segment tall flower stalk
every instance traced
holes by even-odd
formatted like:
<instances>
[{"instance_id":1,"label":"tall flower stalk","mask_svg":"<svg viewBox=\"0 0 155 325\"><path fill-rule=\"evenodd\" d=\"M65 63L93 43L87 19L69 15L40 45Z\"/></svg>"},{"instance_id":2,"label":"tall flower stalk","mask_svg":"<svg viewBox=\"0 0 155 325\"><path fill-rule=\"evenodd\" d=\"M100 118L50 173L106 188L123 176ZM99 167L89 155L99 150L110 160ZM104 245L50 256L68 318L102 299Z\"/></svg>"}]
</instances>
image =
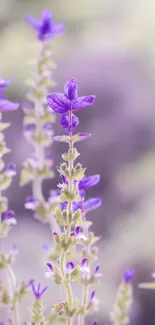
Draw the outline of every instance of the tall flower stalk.
<instances>
[{"instance_id":1,"label":"tall flower stalk","mask_svg":"<svg viewBox=\"0 0 155 325\"><path fill-rule=\"evenodd\" d=\"M5 88L9 85L11 81L6 81L1 78L0 81L0 237L2 238L7 236L9 231L12 226L16 224L15 213L8 209L8 199L2 192L8 189L12 182L13 176L16 175L16 168L14 164L10 162L5 168L5 164L3 160L4 155L11 151L7 148L3 131L9 127L11 123L6 123L2 122L2 116L3 112L8 111L13 111L18 109L20 103L14 103L10 101L5 98L3 92ZM16 249L14 246L9 253L10 254L5 254L1 247L0 256L0 269L5 269L6 273L9 283L9 291L2 285L1 292L2 290L1 298L1 302L2 306L9 304L11 309L13 324L18 325L19 323L19 318L18 303L15 298L16 292L16 280L14 272L12 268L12 264L14 260L16 253Z\"/></svg>"},{"instance_id":2,"label":"tall flower stalk","mask_svg":"<svg viewBox=\"0 0 155 325\"><path fill-rule=\"evenodd\" d=\"M129 320L131 308L133 301L133 296L132 281L135 275L135 271L133 270L127 269L124 274L124 278L119 288L115 303L113 307L113 312L112 310L111 316L112 324L115 325L127 325L129 324Z\"/></svg>"},{"instance_id":3,"label":"tall flower stalk","mask_svg":"<svg viewBox=\"0 0 155 325\"><path fill-rule=\"evenodd\" d=\"M49 271L46 275L54 279L57 284L62 284L67 295L55 305L54 309L59 319L64 320L67 325L71 325L73 320L79 317L79 323L83 324L84 315L89 311L96 307L97 299L93 290L88 298L88 285L96 282L97 276L93 276L98 273L99 265L96 270L88 279L85 275L91 263L90 259L96 250L91 246L99 239L94 236L93 232L87 231L90 225L86 220L85 216L88 211L96 207L100 206L101 202L100 198L91 199L84 202L84 196L85 189L97 184L99 180L99 175L95 175L91 177L85 177L85 170L80 163L74 163L79 154L75 147L75 143L88 138L91 134L85 133L78 133L74 135L73 132L79 123L78 117L73 114L73 111L82 109L91 106L95 100L95 96L88 96L78 97L78 86L75 79L71 78L65 85L63 94L57 93L53 93L47 96L48 104L56 113L61 114L60 124L69 135L55 136L54 141L66 142L69 146L68 152L62 155L64 162L60 165L59 170L62 180L62 184L58 184L61 189L60 199L61 208L57 207L55 211L56 221L58 227L62 227L62 231L54 230L53 234L56 244L54 252L55 260L52 265L49 261L47 264ZM75 298L73 292L72 283L78 282L84 285L84 301ZM79 244L81 248L80 261L77 260L75 253Z\"/></svg>"},{"instance_id":4,"label":"tall flower stalk","mask_svg":"<svg viewBox=\"0 0 155 325\"><path fill-rule=\"evenodd\" d=\"M33 75L33 79L29 82L31 89L26 97L32 104L30 107L28 103L24 108L25 115L24 122L24 134L26 139L34 148L34 152L33 156L25 161L23 171L22 169L20 184L24 185L31 181L32 183L32 195L27 198L26 201L25 207L33 210L35 217L41 221L54 221L51 218L53 206L57 200L57 196L51 200L51 195L48 202L45 201L42 188L42 183L44 179L54 177L54 174L52 170L53 160L51 155L47 150L51 145L51 138L53 134L53 130L52 126L55 121L55 116L54 112L49 112L46 102L46 97L49 87L51 87L55 84L53 80L51 71L56 68L52 58L52 49L51 42L52 38L63 33L65 27L61 24L54 24L50 11L46 10L42 13L40 21L30 16L27 17L27 22L34 28L37 33L37 37L39 44L39 50L38 57L36 61Z\"/></svg>"}]
</instances>

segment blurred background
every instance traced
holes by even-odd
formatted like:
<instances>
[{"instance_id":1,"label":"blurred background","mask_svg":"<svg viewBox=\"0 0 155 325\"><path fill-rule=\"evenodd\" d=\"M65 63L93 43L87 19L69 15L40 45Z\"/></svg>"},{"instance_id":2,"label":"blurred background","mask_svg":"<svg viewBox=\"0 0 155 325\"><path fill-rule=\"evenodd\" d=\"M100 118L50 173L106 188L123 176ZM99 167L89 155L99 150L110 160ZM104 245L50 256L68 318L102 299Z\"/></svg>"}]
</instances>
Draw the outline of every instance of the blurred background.
<instances>
[{"instance_id":1,"label":"blurred background","mask_svg":"<svg viewBox=\"0 0 155 325\"><path fill-rule=\"evenodd\" d=\"M94 221L93 228L94 233L102 238L99 244L100 250L99 258L103 271L102 284L96 288L97 294L101 301L100 309L93 317L98 319L101 324L109 324L109 316L125 267L131 267L135 269L137 275L134 281L134 303L131 316L131 325L155 325L155 291L144 290L137 288L140 282L151 281L151 275L155 268L155 88L155 2L150 0L43 0L2 0L0 6L0 72L4 79L13 77L14 83L5 91L9 99L24 102L27 91L25 81L31 73L28 61L36 57L34 42L36 33L25 23L25 15L30 14L39 18L42 10L48 8L53 12L56 22L63 22L66 27L65 34L53 41L53 55L58 69L53 73L57 84L55 90L61 92L65 81L71 77L76 78L79 84L79 91L80 95L96 94L97 98L93 107L82 111L78 113L81 123L77 130L94 133L89 140L80 143L78 147L82 164L87 167L87 174L101 173L101 183L90 191L90 195L103 197L103 206L89 215L90 220ZM23 112L19 110L12 113L6 113L3 119L13 124L6 132L6 138L12 153L7 156L5 162L12 161L17 165L17 176L8 192L10 208L16 211L19 224L11 231L7 240L3 240L2 244L6 251L10 249L13 244L17 244L20 250L14 267L19 282L25 279L35 278L43 284L47 284L44 274L42 244L52 245L51 231L47 227L34 220L30 211L25 211L24 206L25 197L31 193L31 184L21 189L18 187L20 171L25 158L32 153L32 149L26 142L22 134ZM61 155L64 149L63 144L55 143L52 148L55 164L55 171L61 160ZM51 288L47 291L46 298L49 306L59 298L59 293L55 285L51 283ZM58 172L55 179L44 183L44 192L46 196L50 188L55 188L59 181ZM29 310L27 306L32 302L28 299L22 306L22 321L26 320ZM56 134L63 134L58 121L54 127ZM0 322L5 316L5 312L0 309ZM92 316L88 320L88 325L92 323ZM79 291L75 289L78 296Z\"/></svg>"}]
</instances>

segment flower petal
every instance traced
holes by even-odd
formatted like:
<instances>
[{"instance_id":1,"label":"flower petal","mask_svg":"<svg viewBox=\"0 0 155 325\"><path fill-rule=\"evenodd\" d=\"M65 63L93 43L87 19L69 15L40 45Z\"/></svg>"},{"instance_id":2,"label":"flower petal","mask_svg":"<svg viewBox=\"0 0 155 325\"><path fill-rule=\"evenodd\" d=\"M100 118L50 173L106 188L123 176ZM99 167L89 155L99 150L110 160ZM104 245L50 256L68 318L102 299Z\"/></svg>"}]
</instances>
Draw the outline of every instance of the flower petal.
<instances>
[{"instance_id":1,"label":"flower petal","mask_svg":"<svg viewBox=\"0 0 155 325\"><path fill-rule=\"evenodd\" d=\"M101 198L92 198L84 202L82 207L85 212L87 212L87 211L95 209L101 206L102 202Z\"/></svg>"},{"instance_id":2,"label":"flower petal","mask_svg":"<svg viewBox=\"0 0 155 325\"><path fill-rule=\"evenodd\" d=\"M63 94L59 93L52 93L48 95L47 98L48 105L52 108L54 112L61 114L63 114L67 112L69 110L70 106L70 102Z\"/></svg>"},{"instance_id":3,"label":"flower petal","mask_svg":"<svg viewBox=\"0 0 155 325\"><path fill-rule=\"evenodd\" d=\"M20 104L16 102L12 102L6 99L2 98L0 100L0 112L5 111L11 111L16 110L18 109Z\"/></svg>"},{"instance_id":4,"label":"flower petal","mask_svg":"<svg viewBox=\"0 0 155 325\"><path fill-rule=\"evenodd\" d=\"M70 123L69 116L65 114L63 115L62 116L60 120L60 124L64 129L67 132L71 132L76 128L79 123L79 121L78 117L73 114L72 113L71 121Z\"/></svg>"},{"instance_id":5,"label":"flower petal","mask_svg":"<svg viewBox=\"0 0 155 325\"><path fill-rule=\"evenodd\" d=\"M94 175L93 175L86 177L84 177L79 183L79 190L87 189L99 183L100 179L100 175L98 174Z\"/></svg>"},{"instance_id":6,"label":"flower petal","mask_svg":"<svg viewBox=\"0 0 155 325\"><path fill-rule=\"evenodd\" d=\"M53 36L57 36L61 35L64 31L65 28L63 24L54 24L52 27L52 34Z\"/></svg>"},{"instance_id":7,"label":"flower petal","mask_svg":"<svg viewBox=\"0 0 155 325\"><path fill-rule=\"evenodd\" d=\"M66 83L64 87L64 94L68 99L72 100L76 100L78 96L78 86L76 80L74 78L70 78L72 79L69 79Z\"/></svg>"},{"instance_id":8,"label":"flower petal","mask_svg":"<svg viewBox=\"0 0 155 325\"><path fill-rule=\"evenodd\" d=\"M38 20L31 16L27 16L26 19L26 20L35 30L39 31L41 25L39 21L40 20Z\"/></svg>"},{"instance_id":9,"label":"flower petal","mask_svg":"<svg viewBox=\"0 0 155 325\"><path fill-rule=\"evenodd\" d=\"M76 100L73 102L72 106L72 110L78 110L82 109L86 107L92 106L95 100L96 96L92 96L94 95L90 96L84 96L80 97Z\"/></svg>"}]
</instances>

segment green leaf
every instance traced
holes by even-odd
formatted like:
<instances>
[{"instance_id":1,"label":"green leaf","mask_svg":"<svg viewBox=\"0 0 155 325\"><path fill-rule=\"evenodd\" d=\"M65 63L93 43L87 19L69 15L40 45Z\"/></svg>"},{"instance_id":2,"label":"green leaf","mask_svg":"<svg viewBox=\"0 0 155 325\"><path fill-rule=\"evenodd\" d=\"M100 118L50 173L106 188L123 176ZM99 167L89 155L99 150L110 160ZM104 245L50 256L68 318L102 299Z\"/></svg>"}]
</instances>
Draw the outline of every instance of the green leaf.
<instances>
[{"instance_id":1,"label":"green leaf","mask_svg":"<svg viewBox=\"0 0 155 325\"><path fill-rule=\"evenodd\" d=\"M7 174L3 173L5 174L1 175L2 177L0 180L0 186L1 190L6 190L10 185L12 181L12 178L8 177Z\"/></svg>"},{"instance_id":2,"label":"green leaf","mask_svg":"<svg viewBox=\"0 0 155 325\"><path fill-rule=\"evenodd\" d=\"M56 136L52 137L53 140L57 142L63 142L70 143L70 139L69 136L63 135L61 136Z\"/></svg>"},{"instance_id":3,"label":"green leaf","mask_svg":"<svg viewBox=\"0 0 155 325\"><path fill-rule=\"evenodd\" d=\"M155 289L155 282L149 282L147 283L142 283L138 285L140 288L145 289Z\"/></svg>"},{"instance_id":4,"label":"green leaf","mask_svg":"<svg viewBox=\"0 0 155 325\"><path fill-rule=\"evenodd\" d=\"M77 142L84 140L91 136L91 134L87 133L79 133L75 135L72 137L72 140L74 143Z\"/></svg>"},{"instance_id":5,"label":"green leaf","mask_svg":"<svg viewBox=\"0 0 155 325\"><path fill-rule=\"evenodd\" d=\"M2 123L1 121L0 126L0 132L6 129L10 126L11 123Z\"/></svg>"},{"instance_id":6,"label":"green leaf","mask_svg":"<svg viewBox=\"0 0 155 325\"><path fill-rule=\"evenodd\" d=\"M23 169L20 176L20 181L19 185L22 186L26 185L28 183L32 180L32 174L25 169Z\"/></svg>"}]
</instances>

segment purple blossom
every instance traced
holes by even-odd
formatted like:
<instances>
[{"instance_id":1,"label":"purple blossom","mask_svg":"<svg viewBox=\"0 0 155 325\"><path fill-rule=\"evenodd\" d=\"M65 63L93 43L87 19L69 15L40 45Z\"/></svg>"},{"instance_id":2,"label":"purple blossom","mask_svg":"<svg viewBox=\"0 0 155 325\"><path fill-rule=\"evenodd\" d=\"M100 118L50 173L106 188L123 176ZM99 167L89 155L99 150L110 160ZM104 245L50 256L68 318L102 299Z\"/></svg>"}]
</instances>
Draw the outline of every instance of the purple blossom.
<instances>
[{"instance_id":1,"label":"purple blossom","mask_svg":"<svg viewBox=\"0 0 155 325\"><path fill-rule=\"evenodd\" d=\"M126 270L124 274L124 280L126 284L130 284L135 276L135 271L131 269L126 269Z\"/></svg>"},{"instance_id":2,"label":"purple blossom","mask_svg":"<svg viewBox=\"0 0 155 325\"><path fill-rule=\"evenodd\" d=\"M16 225L17 224L17 220L15 218L15 212L13 210L9 210L7 211L6 211L4 216L4 220L7 221L8 224L11 225Z\"/></svg>"},{"instance_id":3,"label":"purple blossom","mask_svg":"<svg viewBox=\"0 0 155 325\"><path fill-rule=\"evenodd\" d=\"M9 178L10 177L17 175L16 174L16 165L13 163L9 163L7 166L6 172Z\"/></svg>"},{"instance_id":4,"label":"purple blossom","mask_svg":"<svg viewBox=\"0 0 155 325\"><path fill-rule=\"evenodd\" d=\"M53 265L49 262L46 264L52 273L53 273L54 269L53 270Z\"/></svg>"},{"instance_id":5,"label":"purple blossom","mask_svg":"<svg viewBox=\"0 0 155 325\"><path fill-rule=\"evenodd\" d=\"M95 96L87 96L77 97L78 95L77 91L78 87L78 86L75 79L71 78L67 82L64 87L64 93L52 93L47 96L47 101L50 107L57 113L61 114L65 114L70 110L79 110L92 105L93 104L95 100Z\"/></svg>"},{"instance_id":6,"label":"purple blossom","mask_svg":"<svg viewBox=\"0 0 155 325\"><path fill-rule=\"evenodd\" d=\"M95 320L93 323L93 325L98 325L98 321Z\"/></svg>"},{"instance_id":7,"label":"purple blossom","mask_svg":"<svg viewBox=\"0 0 155 325\"><path fill-rule=\"evenodd\" d=\"M96 290L92 291L90 299L92 302L95 297L95 295L96 291L94 291Z\"/></svg>"},{"instance_id":8,"label":"purple blossom","mask_svg":"<svg viewBox=\"0 0 155 325\"><path fill-rule=\"evenodd\" d=\"M2 79L1 75L0 77L0 91L6 88L11 82L11 80L6 80Z\"/></svg>"},{"instance_id":9,"label":"purple blossom","mask_svg":"<svg viewBox=\"0 0 155 325\"><path fill-rule=\"evenodd\" d=\"M64 87L64 94L68 99L72 101L72 100L76 100L78 97L78 86L75 79L74 78L70 78L72 79L69 79L66 83Z\"/></svg>"},{"instance_id":10,"label":"purple blossom","mask_svg":"<svg viewBox=\"0 0 155 325\"><path fill-rule=\"evenodd\" d=\"M69 120L69 116L65 114L63 114L60 120L60 124L64 129L67 132L71 132L78 126L79 122L78 116L77 118L73 113L71 117L71 121Z\"/></svg>"},{"instance_id":11,"label":"purple blossom","mask_svg":"<svg viewBox=\"0 0 155 325\"><path fill-rule=\"evenodd\" d=\"M79 186L79 190L83 190L87 189L96 185L100 182L100 175L98 174L94 175L93 175L86 177L85 175L84 177L79 183L78 188Z\"/></svg>"},{"instance_id":12,"label":"purple blossom","mask_svg":"<svg viewBox=\"0 0 155 325\"><path fill-rule=\"evenodd\" d=\"M39 300L46 290L47 290L48 286L45 286L41 291L40 284L40 283L37 285L34 284L34 281L31 282L31 288L32 286L33 293L36 299Z\"/></svg>"},{"instance_id":13,"label":"purple blossom","mask_svg":"<svg viewBox=\"0 0 155 325\"><path fill-rule=\"evenodd\" d=\"M40 41L45 41L50 39L55 36L57 36L63 33L64 31L64 25L62 24L56 24L53 22L53 18L51 12L48 10L44 10L41 15L41 16L40 20L38 20L29 15L26 19L29 24L37 31L37 36Z\"/></svg>"},{"instance_id":14,"label":"purple blossom","mask_svg":"<svg viewBox=\"0 0 155 325\"><path fill-rule=\"evenodd\" d=\"M88 258L84 257L81 261L81 265L82 267L88 262Z\"/></svg>"},{"instance_id":15,"label":"purple blossom","mask_svg":"<svg viewBox=\"0 0 155 325\"><path fill-rule=\"evenodd\" d=\"M26 209L30 209L35 210L37 202L39 201L31 195L27 197L25 201L25 205L24 205Z\"/></svg>"},{"instance_id":16,"label":"purple blossom","mask_svg":"<svg viewBox=\"0 0 155 325\"><path fill-rule=\"evenodd\" d=\"M90 199L84 202L82 206L82 208L85 213L91 210L93 210L101 206L102 202L101 198L90 198Z\"/></svg>"},{"instance_id":17,"label":"purple blossom","mask_svg":"<svg viewBox=\"0 0 155 325\"><path fill-rule=\"evenodd\" d=\"M18 109L20 104L17 102L12 102L6 99L1 97L0 100L0 112L9 111L13 111Z\"/></svg>"},{"instance_id":18,"label":"purple blossom","mask_svg":"<svg viewBox=\"0 0 155 325\"><path fill-rule=\"evenodd\" d=\"M81 226L77 226L75 229L75 233L77 237L78 236L81 230Z\"/></svg>"},{"instance_id":19,"label":"purple blossom","mask_svg":"<svg viewBox=\"0 0 155 325\"><path fill-rule=\"evenodd\" d=\"M66 264L66 271L68 272L72 271L75 267L74 263L72 261L68 261Z\"/></svg>"}]
</instances>

